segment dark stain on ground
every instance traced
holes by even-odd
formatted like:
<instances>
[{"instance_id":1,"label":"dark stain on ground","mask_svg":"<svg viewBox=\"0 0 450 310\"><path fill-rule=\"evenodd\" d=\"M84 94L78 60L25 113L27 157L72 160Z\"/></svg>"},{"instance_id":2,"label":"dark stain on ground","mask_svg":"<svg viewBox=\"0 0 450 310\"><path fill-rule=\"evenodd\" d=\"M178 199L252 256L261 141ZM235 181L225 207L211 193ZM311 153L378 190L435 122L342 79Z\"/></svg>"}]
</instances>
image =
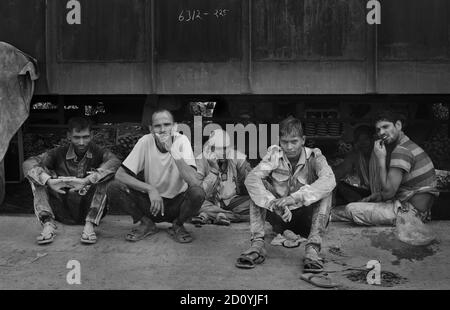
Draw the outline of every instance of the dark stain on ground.
<instances>
[{"instance_id":1,"label":"dark stain on ground","mask_svg":"<svg viewBox=\"0 0 450 310\"><path fill-rule=\"evenodd\" d=\"M426 257L434 255L437 251L432 246L438 243L437 241L433 241L430 245L424 246L415 246L407 244L397 239L393 232L380 232L379 234L366 236L371 240L371 245L375 247L390 251L393 255L397 257L397 259L391 263L395 265L400 265L400 260L404 259L413 260L422 260Z\"/></svg>"},{"instance_id":2,"label":"dark stain on ground","mask_svg":"<svg viewBox=\"0 0 450 310\"><path fill-rule=\"evenodd\" d=\"M394 287L392 286L403 284L408 282L407 279L395 273L387 271L381 271L381 282L380 286L385 287ZM369 271L357 271L347 274L346 276L350 281L367 284L367 275Z\"/></svg>"}]
</instances>

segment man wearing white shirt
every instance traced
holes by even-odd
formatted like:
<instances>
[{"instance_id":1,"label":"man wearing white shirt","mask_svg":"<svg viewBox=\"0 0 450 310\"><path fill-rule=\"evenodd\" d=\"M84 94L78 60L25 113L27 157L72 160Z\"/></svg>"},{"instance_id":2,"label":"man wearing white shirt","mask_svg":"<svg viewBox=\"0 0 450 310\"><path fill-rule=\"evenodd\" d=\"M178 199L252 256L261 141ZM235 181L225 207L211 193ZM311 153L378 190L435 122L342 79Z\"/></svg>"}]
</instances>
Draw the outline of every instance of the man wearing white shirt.
<instances>
[{"instance_id":1,"label":"man wearing white shirt","mask_svg":"<svg viewBox=\"0 0 450 310\"><path fill-rule=\"evenodd\" d=\"M205 194L196 177L196 164L191 145L187 137L176 132L176 126L172 114L166 110L158 110L153 113L150 129L151 133L144 136L139 140L116 173L116 179L108 186L108 197L110 206L116 205L132 216L134 223L140 222L139 226L133 229L125 238L129 241L138 241L157 232L155 223L162 222L172 222L172 227L167 231L175 240L181 243L187 243L192 241L192 237L183 224L194 215L197 214L205 198ZM144 181L139 180L137 176L142 170L144 174Z\"/></svg>"}]
</instances>

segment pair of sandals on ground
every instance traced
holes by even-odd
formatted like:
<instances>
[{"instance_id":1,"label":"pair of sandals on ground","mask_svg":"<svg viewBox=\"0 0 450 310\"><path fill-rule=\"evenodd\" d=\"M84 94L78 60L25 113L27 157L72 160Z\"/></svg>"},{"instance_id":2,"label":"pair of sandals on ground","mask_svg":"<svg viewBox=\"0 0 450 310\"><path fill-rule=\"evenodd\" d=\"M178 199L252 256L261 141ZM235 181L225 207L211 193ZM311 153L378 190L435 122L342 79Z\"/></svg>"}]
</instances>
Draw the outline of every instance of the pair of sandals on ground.
<instances>
[{"instance_id":1,"label":"pair of sandals on ground","mask_svg":"<svg viewBox=\"0 0 450 310\"><path fill-rule=\"evenodd\" d=\"M126 235L126 240L132 242L136 242L153 235L159 232L159 230L155 224L151 225L140 225L132 229L131 232ZM193 241L191 234L185 229L184 225L178 225L175 223L173 223L172 227L168 228L167 232L174 240L180 243L189 243Z\"/></svg>"},{"instance_id":2,"label":"pair of sandals on ground","mask_svg":"<svg viewBox=\"0 0 450 310\"><path fill-rule=\"evenodd\" d=\"M301 279L315 286L323 288L334 288L338 286L337 284L332 282L327 276L319 274L324 271L324 264L323 259L319 257L318 250L312 246L307 246L305 250L305 255L303 261L303 274L301 275ZM265 241L263 240L253 240L250 248L243 252L237 260L235 266L242 269L251 269L256 267L256 265L261 264L265 261L266 256Z\"/></svg>"},{"instance_id":3,"label":"pair of sandals on ground","mask_svg":"<svg viewBox=\"0 0 450 310\"><path fill-rule=\"evenodd\" d=\"M37 242L39 245L43 245L51 243L54 241L56 235L56 231L57 227L52 221L47 221L49 222L44 223L42 232L41 233L37 238ZM83 230L83 231L80 238L80 242L84 244L93 244L97 242L97 237L95 233L96 232L87 232Z\"/></svg>"}]
</instances>

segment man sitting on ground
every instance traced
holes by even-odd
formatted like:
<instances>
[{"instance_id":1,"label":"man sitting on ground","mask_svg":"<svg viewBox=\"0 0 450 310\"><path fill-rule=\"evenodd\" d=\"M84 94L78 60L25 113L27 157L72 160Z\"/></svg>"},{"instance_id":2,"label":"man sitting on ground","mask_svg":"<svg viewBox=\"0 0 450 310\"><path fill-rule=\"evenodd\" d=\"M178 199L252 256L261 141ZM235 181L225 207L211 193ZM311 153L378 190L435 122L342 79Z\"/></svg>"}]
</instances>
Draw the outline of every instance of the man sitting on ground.
<instances>
[{"instance_id":1,"label":"man sitting on ground","mask_svg":"<svg viewBox=\"0 0 450 310\"><path fill-rule=\"evenodd\" d=\"M425 151L407 137L403 132L403 122L399 115L391 111L383 111L376 117L375 126L380 139L374 142L374 151L377 161L381 191L373 193L360 202L351 203L345 206L332 209L332 220L350 221L362 225L395 225L397 216L399 212L411 213L418 217L423 222L429 217L431 208L438 193L436 189L436 176L432 161Z\"/></svg>"},{"instance_id":2,"label":"man sitting on ground","mask_svg":"<svg viewBox=\"0 0 450 310\"><path fill-rule=\"evenodd\" d=\"M184 223L198 212L205 198L205 193L196 175L196 164L191 145L187 137L177 132L172 113L167 110L157 110L152 115L152 123L150 127L151 133L144 136L139 140L116 173L116 180L110 183L107 191L110 204L122 209L132 216L134 223L140 222L139 226L133 229L125 238L129 241L138 241L157 232L156 222L169 222L174 225L167 231L177 242L187 243L192 241L192 235L184 228ZM145 181L138 180L138 173L144 172Z\"/></svg>"},{"instance_id":3,"label":"man sitting on ground","mask_svg":"<svg viewBox=\"0 0 450 310\"><path fill-rule=\"evenodd\" d=\"M332 199L332 192L336 185L335 177L331 168L319 149L312 149L304 146L305 140L301 123L298 119L290 117L280 122L280 146L275 145L270 147L262 160L248 175L245 184L251 198L250 213L251 247L242 253L235 265L240 268L252 268L261 263L265 260L265 232L264 228L267 213L267 219L271 224L275 233L281 233L288 229L295 233L308 238L305 249L304 266L304 272L311 272L315 273L323 271L323 264L319 255L323 238L328 222Z\"/></svg>"},{"instance_id":4,"label":"man sitting on ground","mask_svg":"<svg viewBox=\"0 0 450 310\"><path fill-rule=\"evenodd\" d=\"M336 177L337 182L335 200L337 206L359 201L371 194L371 178L376 172L376 163L375 158L371 156L373 152L373 138L374 132L370 126L363 125L356 128L353 135L354 137L354 149L347 155L342 163L333 170Z\"/></svg>"},{"instance_id":5,"label":"man sitting on ground","mask_svg":"<svg viewBox=\"0 0 450 310\"><path fill-rule=\"evenodd\" d=\"M74 118L68 121L68 131L67 136L70 141L68 145L54 148L38 156L32 157L25 161L23 165L24 174L30 181L34 198L34 207L35 213L43 227L41 235L37 237L38 244L48 244L54 240L56 227L55 220L65 224L85 224L81 238L82 243L90 244L98 241L93 227L99 225L101 219L106 213L105 203L106 199L106 189L108 181L113 177L120 163L116 156L106 149L102 149L91 142L92 136L91 126L88 120L81 118Z\"/></svg>"},{"instance_id":6,"label":"man sitting on ground","mask_svg":"<svg viewBox=\"0 0 450 310\"><path fill-rule=\"evenodd\" d=\"M199 215L192 219L192 223L197 224L205 224L210 223L229 226L231 222L237 222L248 221L249 217L249 208L250 200L243 182L252 168L246 159L245 155L235 150L230 147L230 137L226 132L220 129L217 129L210 133L210 139L205 143L203 151L197 158L197 170L200 176L207 197L202 206Z\"/></svg>"}]
</instances>

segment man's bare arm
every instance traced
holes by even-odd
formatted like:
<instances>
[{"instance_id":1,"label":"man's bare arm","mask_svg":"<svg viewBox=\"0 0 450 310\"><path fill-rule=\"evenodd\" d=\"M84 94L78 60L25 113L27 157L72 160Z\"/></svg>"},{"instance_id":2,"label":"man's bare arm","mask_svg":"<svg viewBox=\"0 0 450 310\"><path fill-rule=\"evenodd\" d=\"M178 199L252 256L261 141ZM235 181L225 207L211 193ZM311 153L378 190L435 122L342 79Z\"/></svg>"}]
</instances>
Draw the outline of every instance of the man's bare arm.
<instances>
[{"instance_id":1,"label":"man's bare arm","mask_svg":"<svg viewBox=\"0 0 450 310\"><path fill-rule=\"evenodd\" d=\"M184 181L190 186L202 186L202 180L201 175L197 172L196 168L193 167L189 165L182 159L174 159L176 165Z\"/></svg>"},{"instance_id":2,"label":"man's bare arm","mask_svg":"<svg viewBox=\"0 0 450 310\"><path fill-rule=\"evenodd\" d=\"M141 181L136 178L128 173L127 172L123 167L119 167L116 173L115 178L126 185L131 188L139 191L148 193L149 192L156 191L156 188L151 185Z\"/></svg>"}]
</instances>

